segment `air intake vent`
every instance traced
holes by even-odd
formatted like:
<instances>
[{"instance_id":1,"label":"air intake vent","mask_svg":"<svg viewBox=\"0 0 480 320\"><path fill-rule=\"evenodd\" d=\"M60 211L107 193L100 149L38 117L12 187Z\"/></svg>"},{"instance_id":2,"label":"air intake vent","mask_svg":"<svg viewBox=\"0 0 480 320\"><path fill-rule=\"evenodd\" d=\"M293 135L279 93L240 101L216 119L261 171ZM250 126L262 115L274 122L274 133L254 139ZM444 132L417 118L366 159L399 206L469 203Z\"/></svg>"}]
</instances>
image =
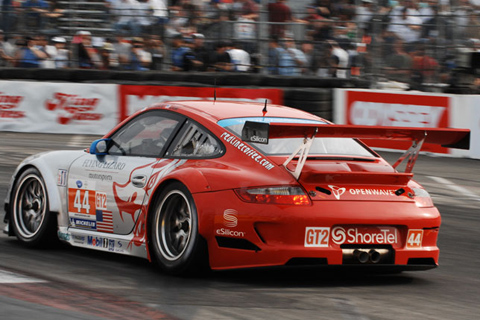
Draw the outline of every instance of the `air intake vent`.
<instances>
[{"instance_id":1,"label":"air intake vent","mask_svg":"<svg viewBox=\"0 0 480 320\"><path fill-rule=\"evenodd\" d=\"M262 250L254 244L249 241L245 239L240 239L224 237L216 237L217 242L219 246L219 247L226 248L237 249L255 251L255 252L260 251Z\"/></svg>"}]
</instances>

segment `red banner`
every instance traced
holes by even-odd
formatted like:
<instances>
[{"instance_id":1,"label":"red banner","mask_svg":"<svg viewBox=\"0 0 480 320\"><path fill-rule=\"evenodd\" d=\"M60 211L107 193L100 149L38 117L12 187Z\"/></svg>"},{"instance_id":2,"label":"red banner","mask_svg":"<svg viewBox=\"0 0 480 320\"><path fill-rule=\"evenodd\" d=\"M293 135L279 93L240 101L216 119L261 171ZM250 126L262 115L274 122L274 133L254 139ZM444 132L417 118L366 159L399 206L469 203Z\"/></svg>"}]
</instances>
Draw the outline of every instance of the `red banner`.
<instances>
[{"instance_id":1,"label":"red banner","mask_svg":"<svg viewBox=\"0 0 480 320\"><path fill-rule=\"evenodd\" d=\"M346 124L360 125L431 128L449 128L450 98L445 96L388 93L356 91L346 91ZM363 140L370 146L374 147L405 150L411 145L405 142L372 140ZM422 150L431 152L442 153L448 153L448 149L437 145L428 144L424 144Z\"/></svg>"}]
</instances>

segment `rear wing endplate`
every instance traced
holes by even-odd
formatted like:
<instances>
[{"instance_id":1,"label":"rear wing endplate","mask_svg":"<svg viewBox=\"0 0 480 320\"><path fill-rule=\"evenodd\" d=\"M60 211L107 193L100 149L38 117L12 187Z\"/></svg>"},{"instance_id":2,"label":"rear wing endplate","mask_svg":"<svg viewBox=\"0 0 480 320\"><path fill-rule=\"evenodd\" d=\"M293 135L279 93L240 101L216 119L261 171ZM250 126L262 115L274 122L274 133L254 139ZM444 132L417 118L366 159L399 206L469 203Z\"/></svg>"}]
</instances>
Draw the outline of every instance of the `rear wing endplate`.
<instances>
[{"instance_id":1,"label":"rear wing endplate","mask_svg":"<svg viewBox=\"0 0 480 320\"><path fill-rule=\"evenodd\" d=\"M362 126L319 124L287 123L261 123L262 129L258 130L258 123L250 122L246 122L244 128L243 140L252 142L265 141L276 138L303 138L303 142L297 149L283 164L284 168L298 155L298 160L296 168L292 173L298 180L308 155L311 145L316 137L329 137L363 139L402 140L411 142L411 146L395 163L392 167L397 168L406 158L408 161L405 169L405 173L411 173L422 146L424 142L440 145L444 147L462 149L469 149L470 143L470 130L466 129L438 128L389 127L375 126ZM247 133L254 132L256 141L251 140Z\"/></svg>"}]
</instances>

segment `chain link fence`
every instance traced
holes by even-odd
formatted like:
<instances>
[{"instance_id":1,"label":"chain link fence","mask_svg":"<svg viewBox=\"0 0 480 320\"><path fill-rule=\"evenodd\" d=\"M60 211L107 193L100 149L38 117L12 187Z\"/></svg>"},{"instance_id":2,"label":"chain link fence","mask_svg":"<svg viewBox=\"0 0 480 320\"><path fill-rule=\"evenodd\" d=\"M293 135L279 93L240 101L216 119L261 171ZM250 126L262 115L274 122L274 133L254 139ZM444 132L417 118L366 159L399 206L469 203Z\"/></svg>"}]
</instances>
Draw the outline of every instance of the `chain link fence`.
<instances>
[{"instance_id":1,"label":"chain link fence","mask_svg":"<svg viewBox=\"0 0 480 320\"><path fill-rule=\"evenodd\" d=\"M303 12L297 12L291 20L283 22L270 22L267 4L262 4L253 17L242 15L233 8L213 6L200 8L193 6L167 8L155 11L145 5L134 8L113 7L102 1L53 1L46 7L2 6L2 21L3 34L1 60L2 66L31 66L22 62L33 40L35 47L46 52L32 67L58 67L57 63L46 65L45 60L55 60L54 51L66 50L67 61L60 66L70 68L130 70L226 71L282 75L350 78L357 77L369 79L378 85L389 81L393 86L423 89L475 84L480 62L480 31L479 12L470 6L453 6L446 9L431 1L422 8L382 6L369 0L362 0L330 17L322 17L316 8L309 7ZM224 52L218 47L226 45L233 58L231 47L247 51L249 63L231 61L232 69L219 67L218 59ZM180 61L189 67L176 68L179 47L185 47ZM49 42L57 48L50 53L45 48Z\"/></svg>"}]
</instances>

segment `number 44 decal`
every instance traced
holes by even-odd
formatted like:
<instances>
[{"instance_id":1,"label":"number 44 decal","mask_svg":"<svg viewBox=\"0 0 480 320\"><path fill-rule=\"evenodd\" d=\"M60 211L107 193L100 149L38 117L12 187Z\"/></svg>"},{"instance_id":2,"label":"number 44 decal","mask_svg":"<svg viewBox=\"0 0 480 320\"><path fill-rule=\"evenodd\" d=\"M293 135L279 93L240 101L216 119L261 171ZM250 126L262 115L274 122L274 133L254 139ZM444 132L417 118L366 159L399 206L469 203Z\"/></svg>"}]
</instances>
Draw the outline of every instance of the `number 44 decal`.
<instances>
[{"instance_id":1,"label":"number 44 decal","mask_svg":"<svg viewBox=\"0 0 480 320\"><path fill-rule=\"evenodd\" d=\"M419 230L412 229L408 231L407 238L406 248L410 249L413 248L421 248L422 246L423 234L423 230Z\"/></svg>"},{"instance_id":2,"label":"number 44 decal","mask_svg":"<svg viewBox=\"0 0 480 320\"><path fill-rule=\"evenodd\" d=\"M95 215L97 210L107 210L107 200L106 193L98 192L93 190L77 189L72 189L72 188L68 190L69 196L69 212L73 213L77 213L91 215Z\"/></svg>"}]
</instances>

